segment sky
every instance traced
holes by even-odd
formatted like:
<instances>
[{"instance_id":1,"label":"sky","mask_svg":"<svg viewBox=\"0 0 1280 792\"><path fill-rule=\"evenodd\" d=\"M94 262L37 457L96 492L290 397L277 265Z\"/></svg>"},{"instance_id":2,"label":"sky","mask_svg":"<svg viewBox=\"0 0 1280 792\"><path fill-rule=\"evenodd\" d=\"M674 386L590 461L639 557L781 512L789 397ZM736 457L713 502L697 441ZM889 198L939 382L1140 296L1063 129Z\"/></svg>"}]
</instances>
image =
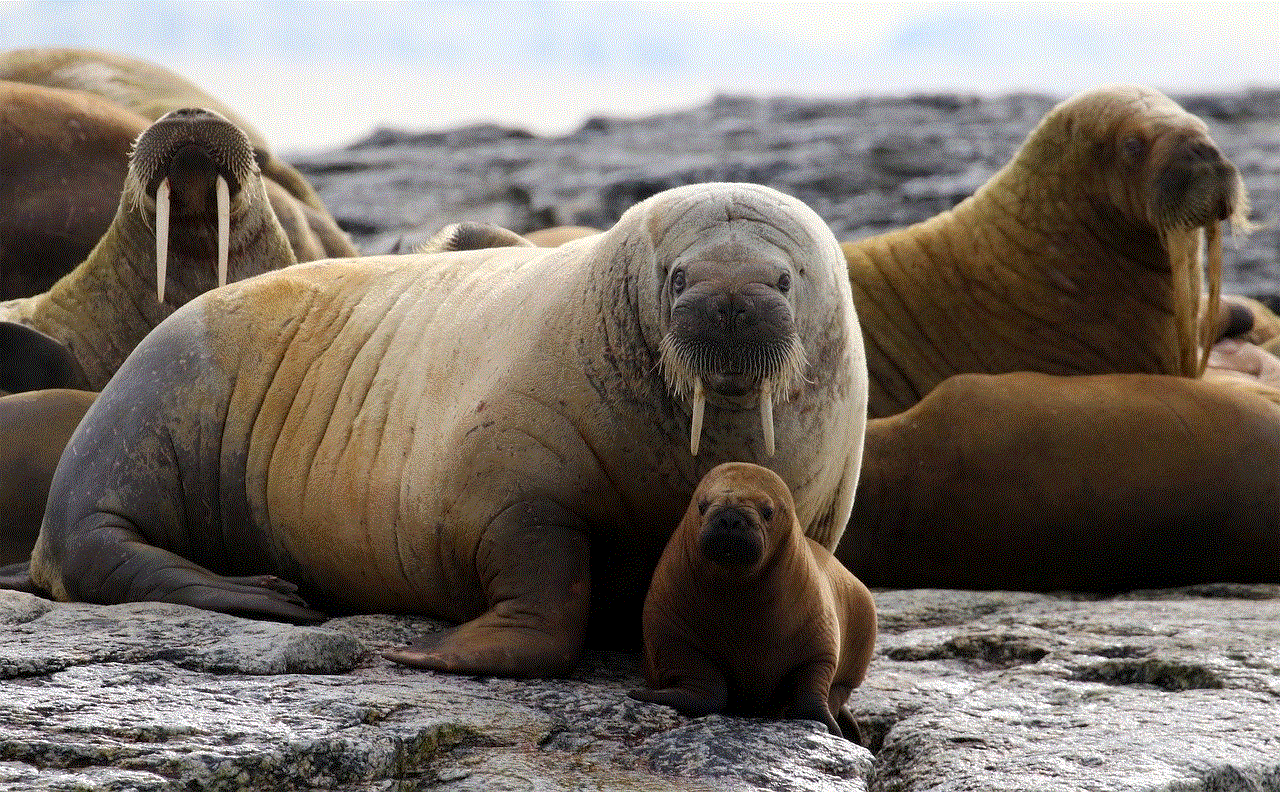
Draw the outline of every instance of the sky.
<instances>
[{"instance_id":1,"label":"sky","mask_svg":"<svg viewBox=\"0 0 1280 792\"><path fill-rule=\"evenodd\" d=\"M565 134L593 115L636 116L694 106L719 93L837 97L955 90L986 95L1028 89L1063 96L1108 83L1139 82L1172 92L1280 86L1280 0L1269 2L684 2L548 2L544 0L486 0L482 2L379 2L336 0L115 0L8 0L0 3L0 49L34 46L76 46L120 51L158 62L193 80L253 121L282 152L307 151L344 145L383 125L421 132L489 120L544 134Z\"/></svg>"}]
</instances>

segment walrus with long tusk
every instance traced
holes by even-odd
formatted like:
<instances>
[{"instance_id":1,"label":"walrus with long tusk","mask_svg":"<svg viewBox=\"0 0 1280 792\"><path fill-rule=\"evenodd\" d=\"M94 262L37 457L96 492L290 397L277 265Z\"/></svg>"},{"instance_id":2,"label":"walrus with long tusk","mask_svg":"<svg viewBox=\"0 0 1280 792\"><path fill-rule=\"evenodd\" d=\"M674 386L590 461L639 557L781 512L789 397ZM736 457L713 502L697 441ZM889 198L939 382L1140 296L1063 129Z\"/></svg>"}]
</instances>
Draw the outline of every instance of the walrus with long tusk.
<instances>
[{"instance_id":1,"label":"walrus with long tusk","mask_svg":"<svg viewBox=\"0 0 1280 792\"><path fill-rule=\"evenodd\" d=\"M1202 241L1207 244L1210 275L1207 327L1214 325L1221 266L1219 221L1243 225L1248 206L1238 171L1212 143L1204 123L1156 90L1121 85L1087 92L1062 103L1046 115L1008 164L973 195L951 210L905 229L843 245L867 349L872 417L888 416L912 406L950 375L967 372L998 373L1022 370L1064 375L1122 372L1197 376L1204 366L1199 313Z\"/></svg>"},{"instance_id":2,"label":"walrus with long tusk","mask_svg":"<svg viewBox=\"0 0 1280 792\"><path fill-rule=\"evenodd\" d=\"M157 65L119 54L79 49L43 48L0 52L0 121L13 133L0 136L0 160L5 163L5 177L0 183L0 222L0 300L40 293L82 260L108 226L119 200L130 144L151 122L176 109L202 107L217 113L245 132L266 185L267 195L299 261L358 255L347 236L341 231L304 177L274 154L261 134L247 121L216 98L184 78Z\"/></svg>"},{"instance_id":3,"label":"walrus with long tusk","mask_svg":"<svg viewBox=\"0 0 1280 792\"><path fill-rule=\"evenodd\" d=\"M679 526L669 541L656 568L644 606L643 623L646 688L630 691L633 698L670 705L686 715L698 716L720 711L808 719L824 723L830 732L860 742L858 730L845 705L851 691L862 683L872 656L876 632L876 610L871 594L825 547L805 536L795 517L793 500L785 483L772 471L750 463L726 463L711 470L699 485Z\"/></svg>"},{"instance_id":4,"label":"walrus with long tusk","mask_svg":"<svg viewBox=\"0 0 1280 792\"><path fill-rule=\"evenodd\" d=\"M288 242L267 200L265 188L247 138L238 128L209 110L175 110L150 126L136 140L115 219L87 259L44 294L0 303L0 320L22 323L49 336L69 349L82 367L89 390L100 390L134 347L176 307L220 284L296 263ZM1 367L14 353L6 349Z\"/></svg>"},{"instance_id":5,"label":"walrus with long tusk","mask_svg":"<svg viewBox=\"0 0 1280 792\"><path fill-rule=\"evenodd\" d=\"M636 643L641 601L655 561L703 474L725 460L756 460L778 473L794 494L796 518L808 537L833 548L847 521L858 474L865 409L865 361L839 247L821 218L795 199L756 184L704 184L663 192L632 208L606 233L556 249L526 247L326 261L299 265L212 291L180 308L138 347L81 422L57 470L45 521L30 562L30 579L57 598L104 603L149 599L288 620L316 619L322 607L428 614L460 624L387 656L399 662L442 671L523 676L566 674L576 663L594 605L596 640ZM768 399L777 443L771 457L759 414ZM701 390L702 432L691 435L694 389Z\"/></svg>"}]
</instances>

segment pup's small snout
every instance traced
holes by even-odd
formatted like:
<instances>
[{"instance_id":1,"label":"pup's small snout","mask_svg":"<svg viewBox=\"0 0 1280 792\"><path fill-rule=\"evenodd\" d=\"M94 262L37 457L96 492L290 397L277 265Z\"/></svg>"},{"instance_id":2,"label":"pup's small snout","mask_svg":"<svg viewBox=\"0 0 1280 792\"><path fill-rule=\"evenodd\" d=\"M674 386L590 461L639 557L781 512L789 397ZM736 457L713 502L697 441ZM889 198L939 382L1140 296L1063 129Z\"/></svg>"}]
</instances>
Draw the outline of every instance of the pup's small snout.
<instances>
[{"instance_id":1,"label":"pup's small snout","mask_svg":"<svg viewBox=\"0 0 1280 792\"><path fill-rule=\"evenodd\" d=\"M739 509L732 507L724 507L709 515L703 530L701 546L702 553L707 559L724 566L749 566L755 564L763 553L762 540L752 521Z\"/></svg>"}]
</instances>

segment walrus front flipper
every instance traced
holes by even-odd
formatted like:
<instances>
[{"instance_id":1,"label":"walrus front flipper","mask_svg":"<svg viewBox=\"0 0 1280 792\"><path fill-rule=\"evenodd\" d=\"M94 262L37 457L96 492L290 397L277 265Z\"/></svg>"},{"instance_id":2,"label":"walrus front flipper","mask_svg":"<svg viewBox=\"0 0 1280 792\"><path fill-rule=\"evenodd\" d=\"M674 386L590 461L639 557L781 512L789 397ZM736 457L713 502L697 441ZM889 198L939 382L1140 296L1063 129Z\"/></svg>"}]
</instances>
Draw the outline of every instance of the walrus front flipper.
<instances>
[{"instance_id":1,"label":"walrus front flipper","mask_svg":"<svg viewBox=\"0 0 1280 792\"><path fill-rule=\"evenodd\" d=\"M48 593L40 589L31 579L29 562L23 562L0 567L0 589L15 590L42 596L48 596Z\"/></svg>"},{"instance_id":2,"label":"walrus front flipper","mask_svg":"<svg viewBox=\"0 0 1280 792\"><path fill-rule=\"evenodd\" d=\"M508 506L491 524L477 551L476 565L480 580L485 581L488 610L480 616L448 630L430 634L407 647L382 653L385 658L399 663L443 672L529 678L563 676L573 671L583 646L590 601L589 543L585 532L577 527L580 521L556 504L545 500Z\"/></svg>"},{"instance_id":3,"label":"walrus front flipper","mask_svg":"<svg viewBox=\"0 0 1280 792\"><path fill-rule=\"evenodd\" d=\"M56 581L50 587L58 597L101 604L143 601L183 604L224 613L293 622L313 622L324 618L324 614L311 608L297 595L295 586L274 576L224 577L164 549L145 543L133 529L119 524L122 520L118 515L100 512L89 515L78 523L73 532L78 540L63 546L59 563L50 564L45 534L38 541L32 560L35 581L39 586L42 569L55 570Z\"/></svg>"},{"instance_id":4,"label":"walrus front flipper","mask_svg":"<svg viewBox=\"0 0 1280 792\"><path fill-rule=\"evenodd\" d=\"M66 346L46 334L21 324L0 320L0 384L0 391L11 393L60 388L83 389L87 387L87 379L79 362Z\"/></svg>"}]
</instances>

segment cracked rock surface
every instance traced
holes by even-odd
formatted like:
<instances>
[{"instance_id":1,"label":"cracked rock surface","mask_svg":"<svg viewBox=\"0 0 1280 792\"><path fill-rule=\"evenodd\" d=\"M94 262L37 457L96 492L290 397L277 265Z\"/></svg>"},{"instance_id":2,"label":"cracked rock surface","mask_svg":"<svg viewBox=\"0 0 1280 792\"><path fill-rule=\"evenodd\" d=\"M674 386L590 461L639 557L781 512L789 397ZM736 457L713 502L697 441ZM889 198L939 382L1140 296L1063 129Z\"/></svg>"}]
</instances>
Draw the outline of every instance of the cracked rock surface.
<instances>
[{"instance_id":1,"label":"cracked rock surface","mask_svg":"<svg viewBox=\"0 0 1280 792\"><path fill-rule=\"evenodd\" d=\"M1266 791L1280 788L1280 586L1220 585L1102 597L924 590L876 592L883 630L867 680L849 701L873 752L827 734L818 724L712 716L694 719L625 696L642 682L633 654L591 652L571 679L535 681L448 676L398 667L377 654L436 623L397 616L352 616L302 628L153 603L108 606L57 604L17 592L0 592L0 788L32 790L577 790L581 789L847 791L985 790Z\"/></svg>"}]
</instances>

